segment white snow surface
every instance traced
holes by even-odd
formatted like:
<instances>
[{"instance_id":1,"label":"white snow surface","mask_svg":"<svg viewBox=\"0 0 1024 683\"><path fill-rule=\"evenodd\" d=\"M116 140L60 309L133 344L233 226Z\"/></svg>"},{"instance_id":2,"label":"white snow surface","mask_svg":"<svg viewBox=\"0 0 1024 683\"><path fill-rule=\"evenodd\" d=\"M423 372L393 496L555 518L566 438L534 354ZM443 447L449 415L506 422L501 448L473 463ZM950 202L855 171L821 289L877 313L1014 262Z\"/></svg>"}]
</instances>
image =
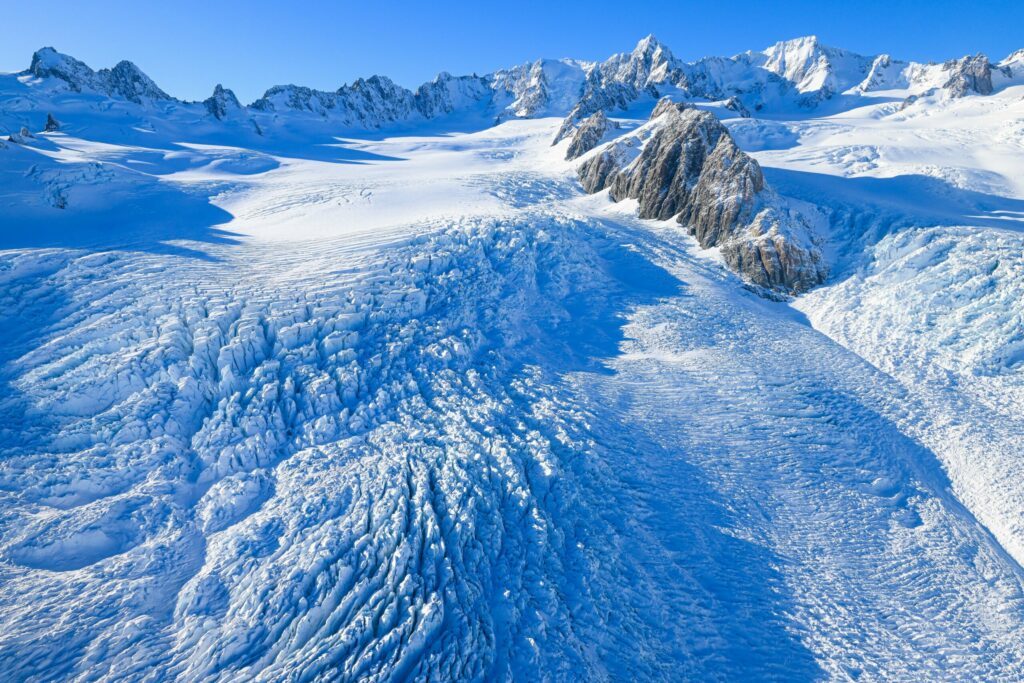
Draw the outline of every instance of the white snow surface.
<instances>
[{"instance_id":1,"label":"white snow surface","mask_svg":"<svg viewBox=\"0 0 1024 683\"><path fill-rule=\"evenodd\" d=\"M829 75L851 89L862 67L896 90L867 89L840 110L725 121L739 144L761 162L769 183L812 222L830 259L828 283L794 301L763 300L674 223L637 220L633 204L583 194L555 136L559 117L480 125L479 111L404 131L332 134L301 118L258 135L247 118L213 122L185 103L134 104L89 93L45 92L5 76L4 123L40 118L30 138L0 148L0 677L15 681L656 680L1014 680L1024 677L1024 305L1024 86L1008 81L992 96L925 94L904 106L909 86L847 53L793 40L770 51L768 67L812 90L828 85L815 63L843 63ZM577 88L582 63L548 61L518 75ZM547 96L526 104L559 116L572 102ZM62 130L41 132L50 106ZM643 125L629 114L623 131Z\"/></svg>"}]
</instances>

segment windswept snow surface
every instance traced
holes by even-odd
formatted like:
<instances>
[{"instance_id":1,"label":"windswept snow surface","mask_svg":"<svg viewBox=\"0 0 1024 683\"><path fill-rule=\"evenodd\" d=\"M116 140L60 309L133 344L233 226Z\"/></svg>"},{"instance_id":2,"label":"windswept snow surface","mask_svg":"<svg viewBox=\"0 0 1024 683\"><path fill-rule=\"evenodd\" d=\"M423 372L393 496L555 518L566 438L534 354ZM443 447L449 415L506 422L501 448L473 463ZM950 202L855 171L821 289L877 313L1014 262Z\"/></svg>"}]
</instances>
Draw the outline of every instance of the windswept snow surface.
<instances>
[{"instance_id":1,"label":"windswept snow surface","mask_svg":"<svg viewBox=\"0 0 1024 683\"><path fill-rule=\"evenodd\" d=\"M104 138L57 131L1 148L0 357L0 673L15 681L622 680L1014 680L1024 677L1024 573L1021 297L1024 293L1021 91L1011 88L994 96L898 108L888 100L829 118L729 122L740 144L760 158L772 184L818 219L836 265L831 283L790 304L762 299L695 245L679 224L638 221L631 205L581 193L563 146L549 146L561 120L509 121L483 131L336 140L331 147L249 148L129 129Z\"/></svg>"}]
</instances>

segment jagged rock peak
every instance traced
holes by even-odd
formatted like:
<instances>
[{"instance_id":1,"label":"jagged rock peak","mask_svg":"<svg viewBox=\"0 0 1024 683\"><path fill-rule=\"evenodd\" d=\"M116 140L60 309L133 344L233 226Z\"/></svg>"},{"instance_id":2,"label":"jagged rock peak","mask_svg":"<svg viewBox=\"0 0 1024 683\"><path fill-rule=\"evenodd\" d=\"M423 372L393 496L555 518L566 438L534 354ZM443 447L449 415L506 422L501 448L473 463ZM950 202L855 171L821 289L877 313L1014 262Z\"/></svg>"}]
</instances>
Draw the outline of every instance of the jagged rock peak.
<instances>
[{"instance_id":1,"label":"jagged rock peak","mask_svg":"<svg viewBox=\"0 0 1024 683\"><path fill-rule=\"evenodd\" d=\"M681 64L672 54L670 50L652 34L640 40L632 52L616 54L601 64L600 71L605 81L630 85L638 89L642 89L654 84L664 83L678 79Z\"/></svg>"},{"instance_id":2,"label":"jagged rock peak","mask_svg":"<svg viewBox=\"0 0 1024 683\"><path fill-rule=\"evenodd\" d=\"M60 123L53 115L48 113L47 116L47 120L44 127L44 131L49 132L54 132L60 130Z\"/></svg>"},{"instance_id":3,"label":"jagged rock peak","mask_svg":"<svg viewBox=\"0 0 1024 683\"><path fill-rule=\"evenodd\" d=\"M45 47L35 52L28 73L38 78L56 78L63 82L67 88L75 92L89 90L112 96L118 96L138 104L145 99L156 100L173 100L131 61L121 61L111 69L102 69L96 72L83 62L57 51L51 47Z\"/></svg>"},{"instance_id":4,"label":"jagged rock peak","mask_svg":"<svg viewBox=\"0 0 1024 683\"><path fill-rule=\"evenodd\" d=\"M169 100L174 99L158 87L155 82L151 79L133 63L125 60L120 62L111 69L102 69L96 74L106 81L105 85L109 94L119 95L132 102L141 103L144 99L159 100Z\"/></svg>"},{"instance_id":5,"label":"jagged rock peak","mask_svg":"<svg viewBox=\"0 0 1024 683\"><path fill-rule=\"evenodd\" d=\"M74 58L59 52L51 47L45 47L34 52L28 72L38 78L54 77L63 81L73 90L79 92L85 87L93 87L96 74L88 65Z\"/></svg>"},{"instance_id":6,"label":"jagged rock peak","mask_svg":"<svg viewBox=\"0 0 1024 683\"><path fill-rule=\"evenodd\" d=\"M589 157L578 169L585 190L595 192L608 187L611 200L637 199L639 217L665 220L674 217L694 234L702 247L719 247L727 264L755 284L783 292L800 292L821 282L826 274L819 252L811 240L808 226L782 208L779 198L766 186L759 164L739 149L725 127L710 113L694 109L670 111L632 133L608 144L604 151Z\"/></svg>"},{"instance_id":7,"label":"jagged rock peak","mask_svg":"<svg viewBox=\"0 0 1024 683\"><path fill-rule=\"evenodd\" d=\"M724 108L736 112L741 118L750 118L751 114L747 108L739 98L735 96L731 96L723 104Z\"/></svg>"},{"instance_id":8,"label":"jagged rock peak","mask_svg":"<svg viewBox=\"0 0 1024 683\"><path fill-rule=\"evenodd\" d=\"M639 40L633 51L633 55L652 55L659 50L668 50L660 40L652 33Z\"/></svg>"},{"instance_id":9,"label":"jagged rock peak","mask_svg":"<svg viewBox=\"0 0 1024 683\"><path fill-rule=\"evenodd\" d=\"M223 88L222 84L217 84L210 98L206 99L203 103L209 113L219 120L223 119L232 112L241 110L241 105L232 90Z\"/></svg>"}]
</instances>

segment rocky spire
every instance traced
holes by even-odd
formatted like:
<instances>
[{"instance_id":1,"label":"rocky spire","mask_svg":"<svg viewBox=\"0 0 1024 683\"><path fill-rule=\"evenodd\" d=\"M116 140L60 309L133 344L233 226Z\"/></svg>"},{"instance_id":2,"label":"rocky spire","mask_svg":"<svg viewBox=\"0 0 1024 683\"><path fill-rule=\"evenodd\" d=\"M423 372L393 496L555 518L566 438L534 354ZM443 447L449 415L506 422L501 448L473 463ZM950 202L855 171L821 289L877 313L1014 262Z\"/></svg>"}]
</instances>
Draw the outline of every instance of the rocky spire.
<instances>
[{"instance_id":1,"label":"rocky spire","mask_svg":"<svg viewBox=\"0 0 1024 683\"><path fill-rule=\"evenodd\" d=\"M202 102L209 113L217 119L221 120L228 116L230 113L241 110L241 105L232 90L223 88L222 84L217 84L211 96Z\"/></svg>"}]
</instances>

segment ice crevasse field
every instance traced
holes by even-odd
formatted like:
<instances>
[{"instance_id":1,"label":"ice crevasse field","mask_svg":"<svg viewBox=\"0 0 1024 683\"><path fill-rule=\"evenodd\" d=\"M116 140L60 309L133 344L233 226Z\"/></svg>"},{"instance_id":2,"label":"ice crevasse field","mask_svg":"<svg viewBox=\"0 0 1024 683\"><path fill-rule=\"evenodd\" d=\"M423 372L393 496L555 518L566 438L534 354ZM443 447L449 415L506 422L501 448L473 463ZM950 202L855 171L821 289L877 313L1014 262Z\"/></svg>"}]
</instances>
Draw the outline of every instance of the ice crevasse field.
<instances>
[{"instance_id":1,"label":"ice crevasse field","mask_svg":"<svg viewBox=\"0 0 1024 683\"><path fill-rule=\"evenodd\" d=\"M163 100L154 91L107 91L60 53L44 51L29 71L0 75L0 679L18 681L326 681L326 680L1018 680L1024 676L1024 53L993 65L988 93L946 86L949 68L888 63L801 41L698 66L680 64L650 38L609 66L570 61L539 63L444 86L446 110L389 110L388 89L352 119L322 93L275 92L249 107ZM752 280L731 265L726 247L703 247L684 223L642 217L644 199L581 187L579 164L620 153L639 154L672 129L649 119L661 96L686 103L663 116L712 115L743 155L758 162L770 199L800 221L821 261L821 283L786 292ZM583 127L580 93L603 96L593 110L608 116L593 145L575 160L565 159ZM578 133L553 144L565 124Z\"/></svg>"}]
</instances>

